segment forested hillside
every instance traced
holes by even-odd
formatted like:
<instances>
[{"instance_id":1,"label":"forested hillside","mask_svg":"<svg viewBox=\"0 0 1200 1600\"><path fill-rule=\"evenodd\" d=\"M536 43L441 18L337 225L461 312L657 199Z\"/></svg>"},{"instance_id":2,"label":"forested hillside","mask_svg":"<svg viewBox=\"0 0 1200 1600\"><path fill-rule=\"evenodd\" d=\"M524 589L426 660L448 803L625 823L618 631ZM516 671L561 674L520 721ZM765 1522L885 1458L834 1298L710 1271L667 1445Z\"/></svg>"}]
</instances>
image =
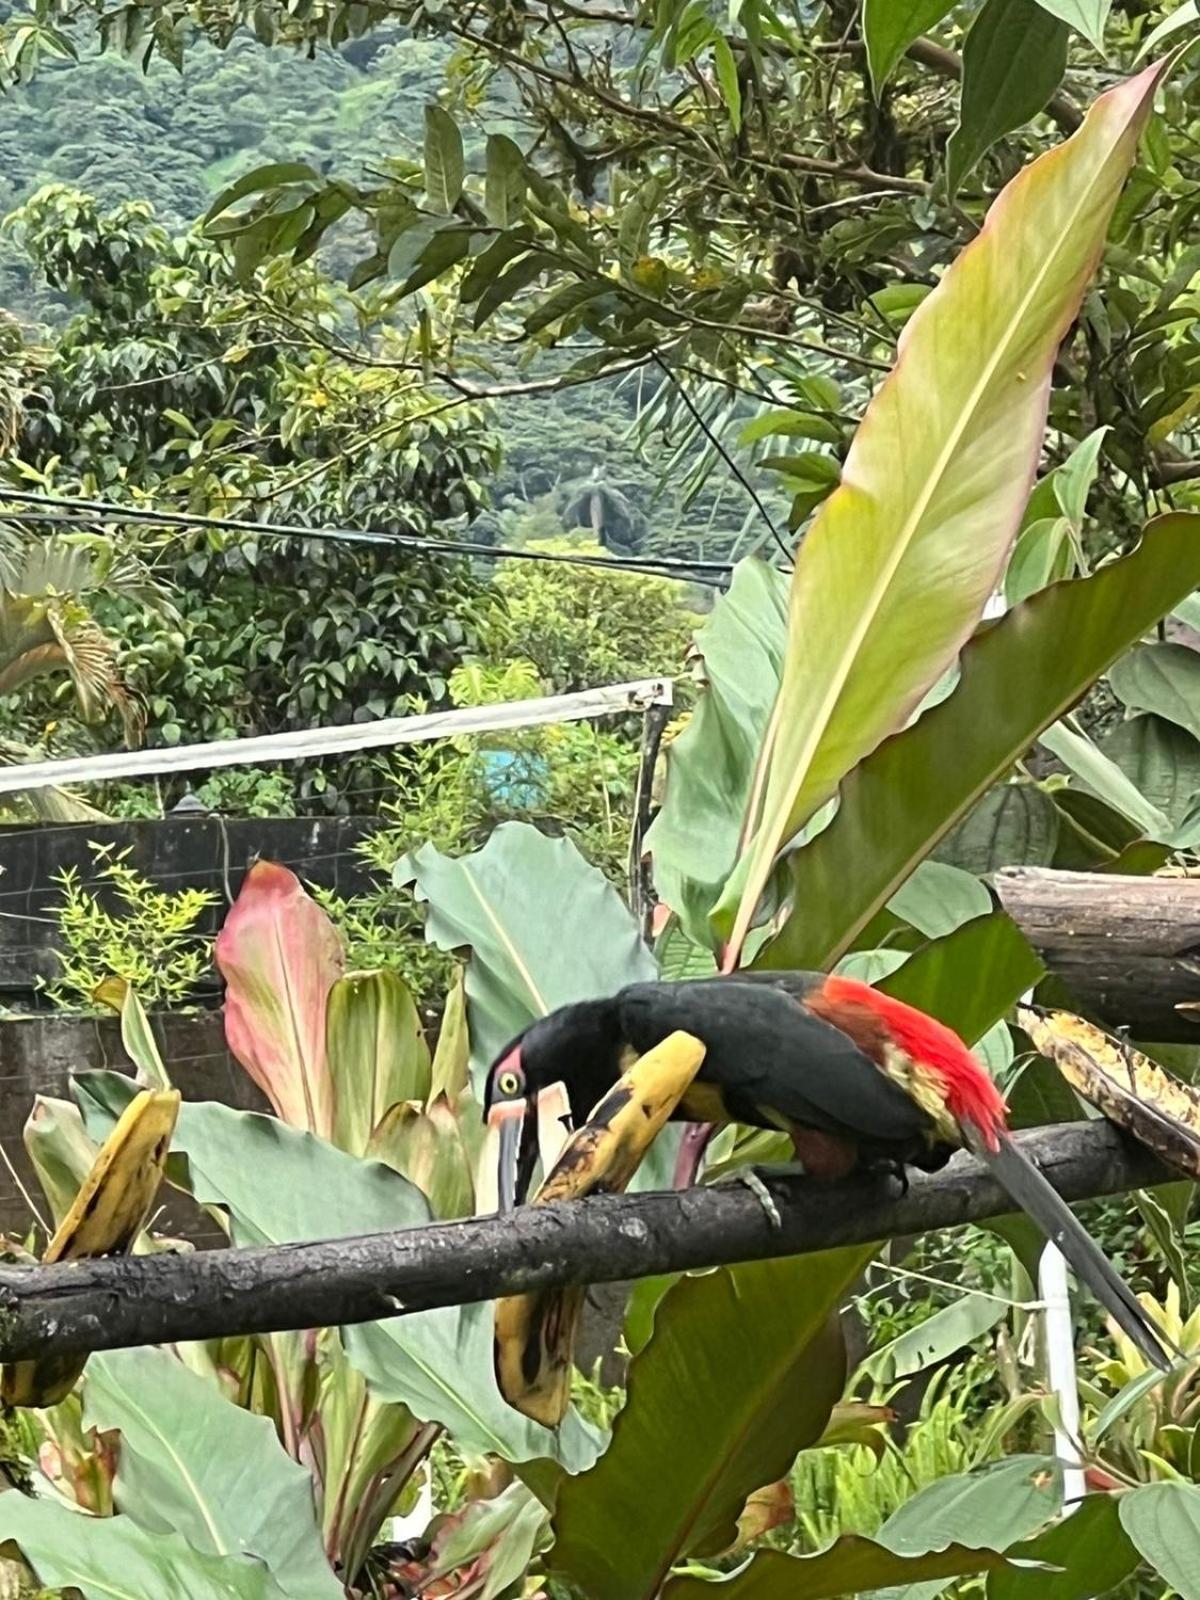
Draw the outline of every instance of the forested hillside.
<instances>
[{"instance_id":1,"label":"forested hillside","mask_svg":"<svg viewBox=\"0 0 1200 1600\"><path fill-rule=\"evenodd\" d=\"M329 175L364 183L422 155L425 104L438 97L452 51L443 40L411 37L392 26L332 50L280 52L239 34L224 52L199 39L178 69L156 52L144 71L135 59L80 43L78 61L46 59L30 82L0 99L0 210L8 216L44 184L72 185L106 206L133 199L146 200L165 229L178 235L193 226L224 186L257 166L302 161ZM697 456L649 429L632 439L641 410L658 385L608 382L558 395L517 397L495 418L502 458L472 537L508 543L562 535L578 524L614 550L716 556L745 549L765 535L751 498L719 459L709 464L693 498L689 475ZM28 324L61 325L78 304L70 294L50 287L8 227L0 243L0 304ZM522 135L515 99L502 80L492 80L465 129L468 161L481 169L486 132ZM319 257L334 277L345 276L360 250L361 230L351 224L323 244ZM483 359L507 371L514 360L500 344L484 344ZM766 496L784 518L786 501L766 489Z\"/></svg>"}]
</instances>

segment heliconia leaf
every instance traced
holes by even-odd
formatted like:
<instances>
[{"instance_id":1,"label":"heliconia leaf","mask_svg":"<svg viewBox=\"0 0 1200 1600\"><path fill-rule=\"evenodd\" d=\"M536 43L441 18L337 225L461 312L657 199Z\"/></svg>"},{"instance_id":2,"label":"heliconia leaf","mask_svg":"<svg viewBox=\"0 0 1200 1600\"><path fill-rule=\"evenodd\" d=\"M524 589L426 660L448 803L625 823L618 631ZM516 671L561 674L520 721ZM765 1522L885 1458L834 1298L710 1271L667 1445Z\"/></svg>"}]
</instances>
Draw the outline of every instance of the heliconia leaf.
<instances>
[{"instance_id":1,"label":"heliconia leaf","mask_svg":"<svg viewBox=\"0 0 1200 1600\"><path fill-rule=\"evenodd\" d=\"M695 636L706 685L689 723L665 751L667 776L663 804L647 835L657 892L678 916L684 932L695 944L711 944L709 914L738 858L740 819L746 810L755 763L778 691L787 642L787 581L783 574L753 556L737 563L728 592L718 597L712 611Z\"/></svg>"},{"instance_id":2,"label":"heliconia leaf","mask_svg":"<svg viewBox=\"0 0 1200 1600\"><path fill-rule=\"evenodd\" d=\"M567 1002L611 994L628 983L656 978L658 969L641 940L638 927L610 883L565 839L552 839L527 824L512 822L497 827L481 850L456 858L444 856L428 843L416 851L397 871L415 879L418 896L427 902L426 939L445 950L470 950L465 983L473 1063L482 1073L505 1044L534 1019Z\"/></svg>"},{"instance_id":3,"label":"heliconia leaf","mask_svg":"<svg viewBox=\"0 0 1200 1600\"><path fill-rule=\"evenodd\" d=\"M1065 712L1127 644L1137 639L1200 579L1200 516L1178 513L1156 520L1133 553L1082 578L1043 590L978 635L963 654L962 679L952 695L908 729L889 740L849 777L832 823L791 858L796 911L755 964L773 967L820 967L838 958L913 869L1029 747L1041 731ZM1064 637L1073 640L1070 653L1061 648Z\"/></svg>"},{"instance_id":4,"label":"heliconia leaf","mask_svg":"<svg viewBox=\"0 0 1200 1600\"><path fill-rule=\"evenodd\" d=\"M176 1533L150 1533L128 1517L86 1517L60 1503L10 1493L0 1497L0 1541L14 1540L43 1583L79 1593L86 1600L110 1600L119 1595L169 1595L175 1600L289 1600L263 1564L242 1555L215 1556L198 1552ZM114 1587L114 1574L119 1574L121 1587Z\"/></svg>"},{"instance_id":5,"label":"heliconia leaf","mask_svg":"<svg viewBox=\"0 0 1200 1600\"><path fill-rule=\"evenodd\" d=\"M308 1471L285 1453L269 1417L254 1415L224 1397L215 1384L194 1374L165 1349L155 1347L107 1352L94 1357L87 1368L84 1391L84 1425L104 1430L120 1430L121 1442L115 1491L118 1508L153 1533L169 1526L197 1550L212 1556L248 1555L262 1561L292 1600L339 1600L344 1592L325 1559L314 1509L312 1480Z\"/></svg>"},{"instance_id":6,"label":"heliconia leaf","mask_svg":"<svg viewBox=\"0 0 1200 1600\"><path fill-rule=\"evenodd\" d=\"M327 1070L334 1092L334 1114L331 1139L339 1148L353 1154L364 1154L375 1128L390 1107L405 1101L423 1101L430 1088L430 1059L414 1000L397 973L381 971L351 973L336 980L328 992L325 1035Z\"/></svg>"},{"instance_id":7,"label":"heliconia leaf","mask_svg":"<svg viewBox=\"0 0 1200 1600\"><path fill-rule=\"evenodd\" d=\"M1066 66L1069 31L1065 24L1033 0L989 0L971 27L963 52L963 75L959 121L947 144L946 184L951 196L984 154L1000 138L1025 124L1043 108L1061 81Z\"/></svg>"},{"instance_id":8,"label":"heliconia leaf","mask_svg":"<svg viewBox=\"0 0 1200 1600\"><path fill-rule=\"evenodd\" d=\"M278 1115L289 1124L329 1137L334 1123L334 1089L326 1064L326 1010L330 989L342 972L344 957L339 936L325 913L305 891L294 874L276 863L261 861L252 866L215 943L215 961L226 983L225 1032L230 1050L262 1090Z\"/></svg>"},{"instance_id":9,"label":"heliconia leaf","mask_svg":"<svg viewBox=\"0 0 1200 1600\"><path fill-rule=\"evenodd\" d=\"M874 95L879 95L898 62L915 39L942 20L954 8L955 0L865 0L863 11L863 30Z\"/></svg>"},{"instance_id":10,"label":"heliconia leaf","mask_svg":"<svg viewBox=\"0 0 1200 1600\"><path fill-rule=\"evenodd\" d=\"M992 206L982 232L968 245L903 329L896 366L877 392L854 439L839 486L825 502L799 550L792 580L788 656L747 817L754 837L717 910L717 927L728 936L726 966L735 966L777 853L836 791L847 773L905 721L954 660L973 630L1004 569L1036 471L1055 353L1088 284L1163 69L1157 65L1098 99L1077 134L1018 174Z\"/></svg>"},{"instance_id":11,"label":"heliconia leaf","mask_svg":"<svg viewBox=\"0 0 1200 1600\"><path fill-rule=\"evenodd\" d=\"M710 1555L730 1547L748 1494L784 1475L798 1451L819 1440L845 1383L845 1349L837 1315L844 1293L874 1252L871 1246L832 1251L805 1259L747 1263L675 1282L656 1309L653 1336L629 1365L628 1402L616 1420L609 1448L592 1469L561 1484L555 1509L556 1542L548 1560L592 1600L655 1600L672 1565L686 1554Z\"/></svg>"}]
</instances>

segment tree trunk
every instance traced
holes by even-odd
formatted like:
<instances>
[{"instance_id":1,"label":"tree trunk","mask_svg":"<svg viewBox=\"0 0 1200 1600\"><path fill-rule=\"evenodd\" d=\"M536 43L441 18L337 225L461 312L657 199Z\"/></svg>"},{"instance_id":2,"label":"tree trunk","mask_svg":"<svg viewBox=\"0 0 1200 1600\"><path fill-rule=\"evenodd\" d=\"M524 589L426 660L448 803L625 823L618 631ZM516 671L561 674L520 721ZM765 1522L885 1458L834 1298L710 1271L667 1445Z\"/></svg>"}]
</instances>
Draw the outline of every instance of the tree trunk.
<instances>
[{"instance_id":1,"label":"tree trunk","mask_svg":"<svg viewBox=\"0 0 1200 1600\"><path fill-rule=\"evenodd\" d=\"M1151 1042L1200 1044L1200 878L1125 876L1012 867L996 873L995 886L1003 905L1054 974L1066 984L1083 1010L1112 1028L1126 1028L1135 1039ZM1198 1008L1191 1011L1177 1009L1190 1004Z\"/></svg>"}]
</instances>

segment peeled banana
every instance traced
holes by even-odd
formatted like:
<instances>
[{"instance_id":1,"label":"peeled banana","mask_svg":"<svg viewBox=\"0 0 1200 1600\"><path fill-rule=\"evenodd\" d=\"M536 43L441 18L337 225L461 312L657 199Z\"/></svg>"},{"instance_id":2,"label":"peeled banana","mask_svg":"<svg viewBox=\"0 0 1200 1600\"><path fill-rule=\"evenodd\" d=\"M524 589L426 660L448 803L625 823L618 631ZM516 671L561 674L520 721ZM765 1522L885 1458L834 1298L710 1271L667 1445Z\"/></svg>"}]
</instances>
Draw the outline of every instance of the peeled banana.
<instances>
[{"instance_id":1,"label":"peeled banana","mask_svg":"<svg viewBox=\"0 0 1200 1600\"><path fill-rule=\"evenodd\" d=\"M100 1150L75 1199L46 1248L42 1263L126 1254L145 1225L159 1188L182 1097L176 1089L158 1089L141 1091L126 1108ZM4 1366L0 1375L0 1400L7 1407L48 1407L66 1397L85 1366L86 1356L50 1354Z\"/></svg>"},{"instance_id":2,"label":"peeled banana","mask_svg":"<svg viewBox=\"0 0 1200 1600\"><path fill-rule=\"evenodd\" d=\"M539 1204L625 1190L651 1144L688 1089L705 1056L704 1046L688 1033L676 1032L631 1065L565 1146L550 1174L530 1203ZM500 1390L508 1404L547 1427L556 1427L568 1408L575 1339L585 1291L582 1285L501 1298L495 1306L495 1369Z\"/></svg>"}]
</instances>

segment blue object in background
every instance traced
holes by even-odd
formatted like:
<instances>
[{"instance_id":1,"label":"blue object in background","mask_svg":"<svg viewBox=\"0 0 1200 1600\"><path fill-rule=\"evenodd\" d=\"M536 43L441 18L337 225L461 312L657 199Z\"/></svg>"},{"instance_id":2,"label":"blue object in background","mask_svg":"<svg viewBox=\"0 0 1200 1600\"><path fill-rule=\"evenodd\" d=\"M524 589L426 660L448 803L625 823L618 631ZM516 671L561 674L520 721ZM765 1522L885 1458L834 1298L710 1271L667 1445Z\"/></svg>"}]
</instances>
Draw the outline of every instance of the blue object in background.
<instances>
[{"instance_id":1,"label":"blue object in background","mask_svg":"<svg viewBox=\"0 0 1200 1600\"><path fill-rule=\"evenodd\" d=\"M519 753L507 750L488 750L480 752L486 789L492 798L509 806L531 808L538 806L546 799L549 790L550 764L546 757Z\"/></svg>"}]
</instances>

